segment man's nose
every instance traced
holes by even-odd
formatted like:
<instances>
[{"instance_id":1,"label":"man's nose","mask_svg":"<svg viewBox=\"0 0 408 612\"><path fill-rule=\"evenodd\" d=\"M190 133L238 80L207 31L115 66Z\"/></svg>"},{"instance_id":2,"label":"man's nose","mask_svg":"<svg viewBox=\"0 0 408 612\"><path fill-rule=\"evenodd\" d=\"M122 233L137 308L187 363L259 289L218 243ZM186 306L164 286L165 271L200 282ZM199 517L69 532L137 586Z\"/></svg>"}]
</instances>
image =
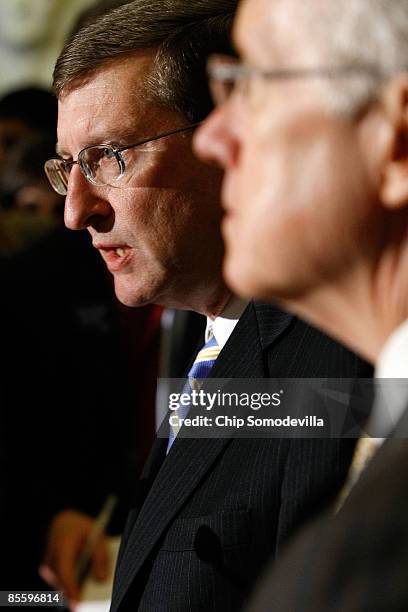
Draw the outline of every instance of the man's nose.
<instances>
[{"instance_id":1,"label":"man's nose","mask_svg":"<svg viewBox=\"0 0 408 612\"><path fill-rule=\"evenodd\" d=\"M214 162L224 168L232 167L238 159L239 143L237 132L238 126L234 125L233 118L228 111L228 104L217 108L209 115L200 128L196 131L193 144L195 153L203 160L209 162Z\"/></svg>"},{"instance_id":2,"label":"man's nose","mask_svg":"<svg viewBox=\"0 0 408 612\"><path fill-rule=\"evenodd\" d=\"M69 229L76 230L84 229L90 226L99 225L110 214L111 210L109 202L98 195L94 187L86 180L78 166L74 164L69 177L67 195L65 201L64 218L65 224Z\"/></svg>"}]
</instances>

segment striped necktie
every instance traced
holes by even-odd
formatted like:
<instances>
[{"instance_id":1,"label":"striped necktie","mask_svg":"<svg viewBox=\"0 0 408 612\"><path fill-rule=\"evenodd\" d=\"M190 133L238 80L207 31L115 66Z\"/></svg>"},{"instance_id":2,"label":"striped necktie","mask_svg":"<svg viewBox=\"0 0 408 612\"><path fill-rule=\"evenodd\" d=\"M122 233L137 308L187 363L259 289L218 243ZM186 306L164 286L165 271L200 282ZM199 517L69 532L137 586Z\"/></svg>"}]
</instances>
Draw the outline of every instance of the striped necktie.
<instances>
[{"instance_id":1,"label":"striped necktie","mask_svg":"<svg viewBox=\"0 0 408 612\"><path fill-rule=\"evenodd\" d=\"M182 394L190 394L194 390L199 391L203 381L209 374L222 348L217 343L215 338L212 334L210 338L198 353L192 366L188 373L188 377L182 391ZM168 453L180 429L182 421L187 415L191 405L179 405L176 410L172 410L172 415L177 414L179 422L177 426L170 425L168 446L167 447L167 453ZM176 420L173 417L172 421Z\"/></svg>"}]
</instances>

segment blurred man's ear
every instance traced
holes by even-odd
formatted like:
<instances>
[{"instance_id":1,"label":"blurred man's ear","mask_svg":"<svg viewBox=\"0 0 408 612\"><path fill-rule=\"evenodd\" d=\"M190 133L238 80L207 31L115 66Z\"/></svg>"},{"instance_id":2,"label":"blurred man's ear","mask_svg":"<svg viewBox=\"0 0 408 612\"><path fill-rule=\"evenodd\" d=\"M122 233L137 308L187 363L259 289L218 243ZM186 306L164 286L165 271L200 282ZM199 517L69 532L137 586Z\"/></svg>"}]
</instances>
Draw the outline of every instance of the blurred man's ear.
<instances>
[{"instance_id":1,"label":"blurred man's ear","mask_svg":"<svg viewBox=\"0 0 408 612\"><path fill-rule=\"evenodd\" d=\"M382 182L380 188L380 198L385 208L399 209L408 206L408 74L399 77L390 82L383 97L383 109L389 122L390 136L387 154L383 164Z\"/></svg>"}]
</instances>

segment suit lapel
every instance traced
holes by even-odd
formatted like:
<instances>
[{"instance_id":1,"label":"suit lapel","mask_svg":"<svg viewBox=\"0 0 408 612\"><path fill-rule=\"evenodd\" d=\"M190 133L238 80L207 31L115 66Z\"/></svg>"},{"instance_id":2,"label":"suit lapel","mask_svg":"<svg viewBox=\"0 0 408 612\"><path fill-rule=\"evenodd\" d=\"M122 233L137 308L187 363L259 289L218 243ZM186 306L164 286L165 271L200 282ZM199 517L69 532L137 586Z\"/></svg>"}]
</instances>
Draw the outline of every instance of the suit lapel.
<instances>
[{"instance_id":1,"label":"suit lapel","mask_svg":"<svg viewBox=\"0 0 408 612\"><path fill-rule=\"evenodd\" d=\"M271 305L258 302L252 304L254 311L256 320L258 327L258 333L261 346L263 351L269 348L276 341L281 337L283 333L287 331L290 325L295 323L296 317Z\"/></svg>"},{"instance_id":2,"label":"suit lapel","mask_svg":"<svg viewBox=\"0 0 408 612\"><path fill-rule=\"evenodd\" d=\"M129 537L124 545L117 574L111 611L115 612L132 582L171 522L213 465L231 438L218 439L176 439L168 455L157 473L157 461L153 459L149 463L147 478L150 483L153 474L155 477L138 516L127 531ZM291 316L269 307L256 306L251 303L246 309L211 371L211 378L261 378L268 376L262 352L282 334L292 320ZM271 311L276 313L275 324L266 328L264 319L271 318ZM153 454L157 458L157 449Z\"/></svg>"},{"instance_id":3,"label":"suit lapel","mask_svg":"<svg viewBox=\"0 0 408 612\"><path fill-rule=\"evenodd\" d=\"M269 305L251 302L244 311L235 329L214 365L210 374L211 378L260 378L270 376L265 362L265 352L287 329L294 320L293 316Z\"/></svg>"}]
</instances>

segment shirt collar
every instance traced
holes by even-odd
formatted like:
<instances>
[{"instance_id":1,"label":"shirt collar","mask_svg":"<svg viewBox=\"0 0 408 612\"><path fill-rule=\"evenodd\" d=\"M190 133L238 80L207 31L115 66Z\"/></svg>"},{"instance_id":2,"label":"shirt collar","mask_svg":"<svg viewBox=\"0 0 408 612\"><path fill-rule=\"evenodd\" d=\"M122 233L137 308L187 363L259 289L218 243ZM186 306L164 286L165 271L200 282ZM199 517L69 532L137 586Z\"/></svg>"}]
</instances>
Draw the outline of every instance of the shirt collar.
<instances>
[{"instance_id":1,"label":"shirt collar","mask_svg":"<svg viewBox=\"0 0 408 612\"><path fill-rule=\"evenodd\" d=\"M223 348L234 329L240 317L248 304L248 302L234 296L233 295L220 315L213 320L207 317L207 325L205 335L205 341L207 343L213 333L219 347Z\"/></svg>"},{"instance_id":2,"label":"shirt collar","mask_svg":"<svg viewBox=\"0 0 408 612\"><path fill-rule=\"evenodd\" d=\"M378 386L372 412L369 422L369 430L383 432L385 436L390 433L397 424L407 406L408 400L408 319L396 329L388 338L378 358L375 370L375 377L379 379L406 379L400 381L396 380L384 381L379 390Z\"/></svg>"},{"instance_id":3,"label":"shirt collar","mask_svg":"<svg viewBox=\"0 0 408 612\"><path fill-rule=\"evenodd\" d=\"M408 320L407 320L397 328L388 338L381 352L376 365L375 374L376 378L408 378Z\"/></svg>"}]
</instances>

